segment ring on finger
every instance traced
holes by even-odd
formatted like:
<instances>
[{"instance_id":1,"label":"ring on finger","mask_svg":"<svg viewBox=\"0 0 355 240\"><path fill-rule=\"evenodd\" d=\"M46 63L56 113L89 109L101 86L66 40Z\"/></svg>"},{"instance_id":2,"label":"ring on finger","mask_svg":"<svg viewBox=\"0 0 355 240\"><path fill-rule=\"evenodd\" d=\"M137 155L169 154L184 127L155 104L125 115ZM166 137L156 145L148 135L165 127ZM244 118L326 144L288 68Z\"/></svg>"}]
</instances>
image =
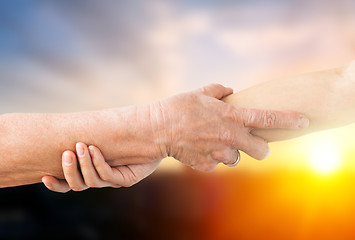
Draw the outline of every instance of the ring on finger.
<instances>
[{"instance_id":1,"label":"ring on finger","mask_svg":"<svg viewBox=\"0 0 355 240\"><path fill-rule=\"evenodd\" d=\"M240 161L241 157L239 150L236 150L237 154L237 158L236 159L233 163L228 164L224 164L227 165L229 167L234 167L238 165Z\"/></svg>"}]
</instances>

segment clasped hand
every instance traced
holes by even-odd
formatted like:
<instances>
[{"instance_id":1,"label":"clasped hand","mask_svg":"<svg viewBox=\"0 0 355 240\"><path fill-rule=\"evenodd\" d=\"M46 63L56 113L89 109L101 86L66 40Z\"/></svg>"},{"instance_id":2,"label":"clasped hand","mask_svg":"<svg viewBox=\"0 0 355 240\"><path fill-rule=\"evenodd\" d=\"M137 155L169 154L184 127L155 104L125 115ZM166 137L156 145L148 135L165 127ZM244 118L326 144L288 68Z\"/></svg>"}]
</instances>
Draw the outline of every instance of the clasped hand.
<instances>
[{"instance_id":1,"label":"clasped hand","mask_svg":"<svg viewBox=\"0 0 355 240\"><path fill-rule=\"evenodd\" d=\"M76 148L76 153L69 151L65 151L62 156L62 164L65 180L58 179L51 176L43 176L42 181L49 189L59 192L66 192L70 190L79 191L92 187L125 187L132 186L152 173L156 169L163 158L170 156L195 169L209 172L214 170L219 163L230 164L236 161L238 149L259 160L266 158L270 151L268 143L264 140L251 134L252 129L270 129L274 128L297 129L307 127L309 122L301 113L239 108L223 102L223 98L233 93L233 89L217 84L213 84L191 92L185 93L137 107L137 111L149 109L150 119L136 119L137 123L143 127L152 129L155 145L151 147L159 149L158 153L150 158L117 159L110 162L106 162L100 150L94 146L87 147L84 143L77 143ZM137 144L136 151L146 151Z\"/></svg>"}]
</instances>

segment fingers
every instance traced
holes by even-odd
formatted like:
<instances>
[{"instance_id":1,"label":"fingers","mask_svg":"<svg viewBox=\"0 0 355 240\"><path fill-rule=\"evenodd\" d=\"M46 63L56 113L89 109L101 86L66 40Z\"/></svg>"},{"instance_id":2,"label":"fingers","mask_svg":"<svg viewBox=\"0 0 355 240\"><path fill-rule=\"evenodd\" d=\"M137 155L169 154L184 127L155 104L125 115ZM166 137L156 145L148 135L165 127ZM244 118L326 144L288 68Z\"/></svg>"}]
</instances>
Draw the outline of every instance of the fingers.
<instances>
[{"instance_id":1,"label":"fingers","mask_svg":"<svg viewBox=\"0 0 355 240\"><path fill-rule=\"evenodd\" d=\"M244 135L239 135L238 139L234 141L230 146L217 151L213 151L211 155L213 159L224 164L229 165L235 163L239 155L238 150L240 150L244 152L253 158L258 160L262 160L268 157L270 153L270 148L267 142L260 138L249 133L245 133Z\"/></svg>"},{"instance_id":2,"label":"fingers","mask_svg":"<svg viewBox=\"0 0 355 240\"><path fill-rule=\"evenodd\" d=\"M77 157L73 151L65 151L62 156L62 166L65 180L60 180L50 176L43 176L42 181L49 190L65 193L71 189L75 191L81 191L89 188L90 187L111 187L118 188L122 186L115 183L116 182L124 183L123 176L120 176L112 168L107 164L101 152L98 148L91 146L88 148L84 143L77 143L76 147ZM113 182L109 182L102 180L97 172L96 167L97 167L100 173L110 180L116 180ZM117 180L118 176L121 178Z\"/></svg>"},{"instance_id":3,"label":"fingers","mask_svg":"<svg viewBox=\"0 0 355 240\"><path fill-rule=\"evenodd\" d=\"M94 146L90 146L89 149L90 152L93 157L93 164L98 174L103 181L110 182L116 184L117 186L121 186L128 187L136 183L138 180L136 176L131 170L129 167L125 166L120 166L115 168L111 168L104 159L98 148Z\"/></svg>"},{"instance_id":4,"label":"fingers","mask_svg":"<svg viewBox=\"0 0 355 240\"><path fill-rule=\"evenodd\" d=\"M77 143L76 146L76 150L80 167L81 172L84 180L85 185L89 187L103 187L104 185L102 181L99 177L92 162L92 157L90 156L88 148L86 144L82 143ZM103 159L103 157L100 151L101 158L102 157ZM93 156L93 161L95 157L96 156Z\"/></svg>"},{"instance_id":5,"label":"fingers","mask_svg":"<svg viewBox=\"0 0 355 240\"><path fill-rule=\"evenodd\" d=\"M88 187L92 188L113 187L121 187L114 183L105 181L101 179L97 172L96 166L94 166L94 162L99 162L98 167L100 167L103 165L111 169L111 168L106 162L100 150L96 147L96 153L92 152L93 146L87 147L87 145L83 143L76 143L76 149L78 157L78 161L80 165L81 175L82 173L82 179L84 180L84 184ZM75 185L79 184L79 182L76 182ZM99 161L96 160L99 159Z\"/></svg>"},{"instance_id":6,"label":"fingers","mask_svg":"<svg viewBox=\"0 0 355 240\"><path fill-rule=\"evenodd\" d=\"M81 191L87 189L88 187L85 183L83 178L78 168L78 165L76 155L71 151L65 151L62 156L62 165L63 171L65 178L68 183L70 188L75 191Z\"/></svg>"},{"instance_id":7,"label":"fingers","mask_svg":"<svg viewBox=\"0 0 355 240\"><path fill-rule=\"evenodd\" d=\"M137 183L152 173L158 166L161 160L144 163L128 165L124 165L113 168L106 162L99 149L94 146L90 146L89 149L93 164L99 176L103 181L108 182L112 184L115 184L114 187L118 187L121 186L125 187L129 187ZM134 158L130 160L134 163ZM140 158L137 162L141 162Z\"/></svg>"},{"instance_id":8,"label":"fingers","mask_svg":"<svg viewBox=\"0 0 355 240\"><path fill-rule=\"evenodd\" d=\"M222 98L227 96L233 93L233 89L224 87L223 85L217 84L211 84L202 88L198 89L198 91L205 95L218 99L222 99Z\"/></svg>"},{"instance_id":9,"label":"fingers","mask_svg":"<svg viewBox=\"0 0 355 240\"><path fill-rule=\"evenodd\" d=\"M44 176L43 178L42 176L42 181L46 187L50 190L54 191L55 192L65 193L71 190L68 184L65 180L60 180L52 176Z\"/></svg>"},{"instance_id":10,"label":"fingers","mask_svg":"<svg viewBox=\"0 0 355 240\"><path fill-rule=\"evenodd\" d=\"M240 115L245 127L252 128L260 128L264 129L271 128L278 128L295 129L304 128L309 125L309 121L306 117L299 113L283 111L260 110L256 109L238 109L235 113L235 118L237 122ZM253 135L248 131L243 134L239 132L232 141L231 147L234 149L238 149L244 152L255 159L260 160L265 159L270 153L270 149L268 144L265 140Z\"/></svg>"},{"instance_id":11,"label":"fingers","mask_svg":"<svg viewBox=\"0 0 355 240\"><path fill-rule=\"evenodd\" d=\"M245 133L247 134L243 138L239 144L239 149L247 154L253 158L258 160L262 160L266 158L267 158L270 153L270 148L267 142L261 138L256 136L251 135L250 133Z\"/></svg>"},{"instance_id":12,"label":"fingers","mask_svg":"<svg viewBox=\"0 0 355 240\"><path fill-rule=\"evenodd\" d=\"M95 181L97 186L101 186L102 187L108 186L116 188L123 186L124 185L120 185L115 181L110 181L113 179L112 174L113 169L111 167L105 160L101 152L97 147L93 146L89 146L89 148L88 149L92 160L91 165L92 168L95 168Z\"/></svg>"},{"instance_id":13,"label":"fingers","mask_svg":"<svg viewBox=\"0 0 355 240\"><path fill-rule=\"evenodd\" d=\"M107 181L109 182L113 180L112 178L113 172L112 174L112 169L108 163L105 160L100 151L97 147L93 146L89 146L90 155L92 156L92 162L99 176L103 181Z\"/></svg>"},{"instance_id":14,"label":"fingers","mask_svg":"<svg viewBox=\"0 0 355 240\"><path fill-rule=\"evenodd\" d=\"M59 180L51 176L46 176L42 178L42 181L46 187L53 191L60 192L66 192L71 189L75 191L81 191L91 187L106 187L108 186L116 188L123 186L128 187L133 185L152 173L156 169L160 162L161 161L155 161L143 164L130 165L113 168L106 162L100 150L93 146L88 147L82 143L77 143L76 148L77 155L71 151L65 151L62 156L62 166L65 180ZM137 162L141 162L140 158Z\"/></svg>"},{"instance_id":15,"label":"fingers","mask_svg":"<svg viewBox=\"0 0 355 240\"><path fill-rule=\"evenodd\" d=\"M253 135L248 131L242 131L239 129L235 130L237 131L233 131L228 134L225 135L226 137L223 135L222 139L227 139L226 143L229 148L236 150L240 150L244 152L250 156L258 160L260 160L264 159L268 156L270 151L268 143L263 139L259 137ZM230 128L233 128L233 124L232 124ZM226 163L229 164L231 163Z\"/></svg>"},{"instance_id":16,"label":"fingers","mask_svg":"<svg viewBox=\"0 0 355 240\"><path fill-rule=\"evenodd\" d=\"M228 147L228 148L222 150L214 151L213 151L211 155L213 159L217 161L227 165L230 164L234 163L238 156L238 154L237 150L233 149Z\"/></svg>"},{"instance_id":17,"label":"fingers","mask_svg":"<svg viewBox=\"0 0 355 240\"><path fill-rule=\"evenodd\" d=\"M245 126L253 128L279 128L296 129L308 127L309 121L305 116L299 113L284 111L261 110L253 109L243 109L242 114L242 118Z\"/></svg>"},{"instance_id":18,"label":"fingers","mask_svg":"<svg viewBox=\"0 0 355 240\"><path fill-rule=\"evenodd\" d=\"M97 149L96 154L91 153L86 145L82 143L77 143L76 145L77 157L73 151L67 151L63 153L62 161L62 165L65 178L69 189L76 191L81 191L90 188L112 187L116 188L121 187L114 183L103 181L99 176L94 166L93 162L98 162L97 159L102 159L102 162L96 166L103 167L100 165L104 165L106 167L111 168L104 159L100 150L96 148ZM60 189L64 188L64 184Z\"/></svg>"},{"instance_id":19,"label":"fingers","mask_svg":"<svg viewBox=\"0 0 355 240\"><path fill-rule=\"evenodd\" d=\"M198 165L191 166L193 169L205 172L212 172L217 166L219 162L219 159L214 159L212 155L211 157L210 154L207 158L205 157L201 158Z\"/></svg>"}]
</instances>

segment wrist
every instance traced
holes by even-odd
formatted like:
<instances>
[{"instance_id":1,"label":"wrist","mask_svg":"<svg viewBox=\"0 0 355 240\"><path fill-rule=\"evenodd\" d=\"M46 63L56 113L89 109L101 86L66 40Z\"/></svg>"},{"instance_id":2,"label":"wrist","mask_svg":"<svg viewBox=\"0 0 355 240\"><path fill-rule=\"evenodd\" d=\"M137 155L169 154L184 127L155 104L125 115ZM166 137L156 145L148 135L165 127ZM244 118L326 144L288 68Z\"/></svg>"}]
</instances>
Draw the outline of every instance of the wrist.
<instances>
[{"instance_id":1,"label":"wrist","mask_svg":"<svg viewBox=\"0 0 355 240\"><path fill-rule=\"evenodd\" d=\"M170 118L168 114L165 110L162 100L158 100L149 104L149 115L150 123L152 131L152 135L154 140L154 145L158 146L159 151L161 158L165 158L166 157L171 156L170 144L171 140L170 127L169 121L170 123Z\"/></svg>"},{"instance_id":2,"label":"wrist","mask_svg":"<svg viewBox=\"0 0 355 240\"><path fill-rule=\"evenodd\" d=\"M119 149L115 158L138 158L145 159L148 161L161 159L167 156L166 143L163 132L164 130L162 121L161 121L159 109L156 109L155 102L151 104L148 104L126 107L113 110L116 117L115 122L116 126L114 132L114 137L115 144Z\"/></svg>"}]
</instances>

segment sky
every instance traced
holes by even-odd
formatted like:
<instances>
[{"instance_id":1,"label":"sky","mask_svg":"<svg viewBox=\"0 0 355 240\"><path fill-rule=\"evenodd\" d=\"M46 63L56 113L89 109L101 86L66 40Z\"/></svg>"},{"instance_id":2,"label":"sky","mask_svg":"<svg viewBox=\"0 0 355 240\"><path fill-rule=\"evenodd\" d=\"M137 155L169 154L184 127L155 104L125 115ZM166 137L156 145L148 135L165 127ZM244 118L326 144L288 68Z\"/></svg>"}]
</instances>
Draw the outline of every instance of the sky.
<instances>
[{"instance_id":1,"label":"sky","mask_svg":"<svg viewBox=\"0 0 355 240\"><path fill-rule=\"evenodd\" d=\"M235 92L269 80L339 66L355 58L355 5L353 1L279 1L275 0L235 1L166 1L154 0L150 1L53 1L1 1L0 9L0 113L19 112L65 112L98 109L145 103L216 82L233 88ZM267 164L247 160L243 168L249 171L263 170L275 167L301 168L310 163L309 151L299 151L299 148L308 148L310 142L340 135L334 145L338 152L348 148L348 142L341 139L351 139L349 127L344 130L329 131L295 140L272 144L273 151ZM304 161L281 161L287 151L297 151L296 155ZM178 169L182 167L175 161L164 161L162 169Z\"/></svg>"},{"instance_id":2,"label":"sky","mask_svg":"<svg viewBox=\"0 0 355 240\"><path fill-rule=\"evenodd\" d=\"M78 1L30 1L0 1L0 113L21 112L65 112L116 107L144 103L194 89L215 82L232 87L236 92L271 79L340 66L355 58L355 2L350 0L302 0L202 1L144 0L130 1ZM328 236L338 236L341 228L345 240L352 237L351 225L353 208L351 203L354 198L352 191L355 153L353 149L355 126L346 127L318 133L288 141L271 144L271 156L265 161L256 161L243 154L241 164L233 170L221 165L212 176L215 183L206 179L201 184L207 192L219 197L215 203L224 205L210 212L205 226L211 239L218 239L239 236L243 239L259 239L264 234L282 239L291 231L296 239L312 239L320 234L322 226L328 226ZM185 168L172 159L166 159L157 172L185 172ZM335 222L325 221L329 218L339 219L343 227L331 230ZM275 222L284 227L285 232L276 233L276 227L268 222ZM230 218L230 224L224 225L217 221ZM257 231L252 229L253 222L263 230ZM262 203L257 203L256 198L267 199ZM232 231L233 227L239 230L238 234ZM291 227L292 218L296 227ZM235 181L230 186L227 181ZM238 203L244 208L241 212ZM216 187L217 183L225 187Z\"/></svg>"},{"instance_id":3,"label":"sky","mask_svg":"<svg viewBox=\"0 0 355 240\"><path fill-rule=\"evenodd\" d=\"M275 77L332 67L346 62L352 58L354 33L353 26L354 18L352 1L255 1L141 1L108 1L104 4L96 1L28 1L24 3L17 1L2 1L0 9L1 112L24 111L65 111L118 106L146 102L197 88L212 82L218 82L231 87L237 91Z\"/></svg>"}]
</instances>

